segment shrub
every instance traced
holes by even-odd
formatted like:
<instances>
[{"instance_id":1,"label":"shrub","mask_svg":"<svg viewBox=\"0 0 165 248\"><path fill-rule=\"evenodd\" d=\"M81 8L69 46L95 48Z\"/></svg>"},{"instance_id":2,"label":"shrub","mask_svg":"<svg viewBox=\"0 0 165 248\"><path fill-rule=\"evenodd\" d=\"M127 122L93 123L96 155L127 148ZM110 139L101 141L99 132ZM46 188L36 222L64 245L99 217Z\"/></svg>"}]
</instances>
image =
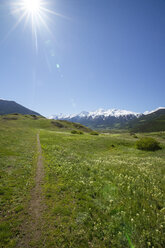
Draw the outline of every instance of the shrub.
<instances>
[{"instance_id":1,"label":"shrub","mask_svg":"<svg viewBox=\"0 0 165 248\"><path fill-rule=\"evenodd\" d=\"M37 120L38 118L38 116L33 114L30 116L33 117L34 120Z\"/></svg>"},{"instance_id":2,"label":"shrub","mask_svg":"<svg viewBox=\"0 0 165 248\"><path fill-rule=\"evenodd\" d=\"M71 133L73 134L77 134L78 133L77 130L72 130Z\"/></svg>"},{"instance_id":3,"label":"shrub","mask_svg":"<svg viewBox=\"0 0 165 248\"><path fill-rule=\"evenodd\" d=\"M159 142L158 142L154 139L149 137L146 137L142 138L136 142L136 145L137 149L148 151L155 151L161 149Z\"/></svg>"},{"instance_id":4,"label":"shrub","mask_svg":"<svg viewBox=\"0 0 165 248\"><path fill-rule=\"evenodd\" d=\"M99 135L99 133L95 131L93 131L89 134L94 135Z\"/></svg>"},{"instance_id":5,"label":"shrub","mask_svg":"<svg viewBox=\"0 0 165 248\"><path fill-rule=\"evenodd\" d=\"M138 136L136 135L137 134L131 131L130 133L130 137L131 136L134 138L138 138Z\"/></svg>"},{"instance_id":6,"label":"shrub","mask_svg":"<svg viewBox=\"0 0 165 248\"><path fill-rule=\"evenodd\" d=\"M83 132L81 131L76 130L72 130L71 133L74 134L83 134Z\"/></svg>"},{"instance_id":7,"label":"shrub","mask_svg":"<svg viewBox=\"0 0 165 248\"><path fill-rule=\"evenodd\" d=\"M12 117L8 116L10 117L3 117L3 120L18 120L18 118L16 117Z\"/></svg>"},{"instance_id":8,"label":"shrub","mask_svg":"<svg viewBox=\"0 0 165 248\"><path fill-rule=\"evenodd\" d=\"M64 128L65 127L62 123L55 121L51 121L51 124L59 128Z\"/></svg>"},{"instance_id":9,"label":"shrub","mask_svg":"<svg viewBox=\"0 0 165 248\"><path fill-rule=\"evenodd\" d=\"M78 134L85 134L81 131L78 131Z\"/></svg>"}]
</instances>

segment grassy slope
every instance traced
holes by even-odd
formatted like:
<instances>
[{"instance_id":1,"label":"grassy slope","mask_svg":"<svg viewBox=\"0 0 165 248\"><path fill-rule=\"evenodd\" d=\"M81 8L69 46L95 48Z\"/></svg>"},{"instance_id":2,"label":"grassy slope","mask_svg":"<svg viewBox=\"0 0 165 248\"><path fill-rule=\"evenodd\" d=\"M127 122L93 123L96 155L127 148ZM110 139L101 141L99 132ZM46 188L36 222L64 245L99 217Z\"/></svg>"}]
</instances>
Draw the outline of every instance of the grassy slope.
<instances>
[{"instance_id":1,"label":"grassy slope","mask_svg":"<svg viewBox=\"0 0 165 248\"><path fill-rule=\"evenodd\" d=\"M4 116L0 116L0 247L15 247L16 241L16 237L19 236L19 225L26 217L26 208L30 195L30 191L34 183L34 179L37 153L36 142L36 135L40 129L49 130L55 130L58 132L75 129L89 132L90 130L81 125L60 121L55 121L47 120L44 118L32 116L12 115L6 115Z\"/></svg>"},{"instance_id":2,"label":"grassy slope","mask_svg":"<svg viewBox=\"0 0 165 248\"><path fill-rule=\"evenodd\" d=\"M33 184L33 180L35 164L36 148L36 138L35 131L29 128L21 126L15 121L8 121L0 119L0 199L1 197L0 206L0 247L15 247L16 240L16 236L19 235L19 225L24 217L26 203L29 197L29 191Z\"/></svg>"},{"instance_id":3,"label":"grassy slope","mask_svg":"<svg viewBox=\"0 0 165 248\"><path fill-rule=\"evenodd\" d=\"M47 209L44 214L45 222L45 229L43 233L43 239L46 247L102 247L131 247L132 243L136 248L151 247L165 247L165 240L163 235L164 227L164 184L165 160L164 149L153 153L141 152L134 148L135 139L128 134L117 134L94 136L88 134L80 135L70 135L70 129L76 129L74 124L66 122L59 122L61 126L43 118L35 119L30 116L11 116L0 117L0 135L1 139L0 146L0 194L1 198L0 207L0 247L16 247L16 240L19 235L19 227L21 222L27 218L26 208L33 182L36 160L36 133L41 130L40 136L45 160L45 181L44 190L46 198ZM164 148L165 138L165 133L152 133L153 136L160 140ZM85 129L79 125L78 130Z\"/></svg>"},{"instance_id":4,"label":"grassy slope","mask_svg":"<svg viewBox=\"0 0 165 248\"><path fill-rule=\"evenodd\" d=\"M133 120L129 122L128 123L128 128L130 128L135 132L148 132L161 131L165 131L165 109L161 109L153 113L146 115L144 115L137 119Z\"/></svg>"},{"instance_id":5,"label":"grassy slope","mask_svg":"<svg viewBox=\"0 0 165 248\"><path fill-rule=\"evenodd\" d=\"M70 130L77 129L75 130L80 130L85 132L89 132L92 130L78 123L74 123L66 121L50 120L43 117L41 117L33 115L27 115L13 114L9 114L11 115L6 115L0 116L0 124L2 125L9 124L9 127L13 127L12 126L17 128L17 126L24 129L26 128L39 129L55 130L57 131L62 130L60 131Z\"/></svg>"},{"instance_id":6,"label":"grassy slope","mask_svg":"<svg viewBox=\"0 0 165 248\"><path fill-rule=\"evenodd\" d=\"M135 132L146 132L161 131L165 131L165 115L163 115L154 120L148 121L149 120L143 121L143 119L140 123L140 121L136 123L134 127L131 129Z\"/></svg>"},{"instance_id":7,"label":"grassy slope","mask_svg":"<svg viewBox=\"0 0 165 248\"><path fill-rule=\"evenodd\" d=\"M45 191L48 208L45 215L46 223L44 237L46 234L46 247L102 247L134 247L138 248L149 247L165 247L165 239L163 235L165 226L164 222L165 204L164 206L165 188L165 181L163 176L165 172L165 157L164 150L158 151L154 153L138 151L134 147L135 139L126 134L108 135L102 135L98 137L92 137L89 135L79 136L75 136L68 133L63 134L43 131L41 134L41 141L45 159L46 178L45 187ZM160 134L160 141L164 144L165 133Z\"/></svg>"}]
</instances>

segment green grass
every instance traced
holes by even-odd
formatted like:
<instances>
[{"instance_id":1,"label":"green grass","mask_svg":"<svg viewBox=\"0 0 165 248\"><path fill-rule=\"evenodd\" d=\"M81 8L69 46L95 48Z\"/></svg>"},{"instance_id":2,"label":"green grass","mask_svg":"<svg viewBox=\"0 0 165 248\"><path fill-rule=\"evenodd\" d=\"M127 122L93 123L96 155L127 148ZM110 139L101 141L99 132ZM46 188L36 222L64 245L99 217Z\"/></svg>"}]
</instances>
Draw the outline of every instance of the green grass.
<instances>
[{"instance_id":1,"label":"green grass","mask_svg":"<svg viewBox=\"0 0 165 248\"><path fill-rule=\"evenodd\" d=\"M23 218L24 218L23 211L25 211L28 198L30 194L30 190L33 184L34 170L35 166L36 148L36 138L35 131L31 129L27 128L20 127L18 124L16 127L15 123L5 122L1 121L0 130L0 224L0 243L4 248L11 247L15 247L16 238L19 236L19 226Z\"/></svg>"},{"instance_id":2,"label":"green grass","mask_svg":"<svg viewBox=\"0 0 165 248\"><path fill-rule=\"evenodd\" d=\"M163 234L165 226L164 219L165 208L164 201L165 181L163 176L165 171L165 158L164 151L150 152L143 152L136 149L134 144L136 140L129 135L100 135L98 138L90 135L77 136L43 131L41 134L41 141L45 159L45 168L46 172L45 191L46 198L48 208L45 214L46 223L44 234L46 237L46 247L134 247L140 248L147 247L164 247L165 239Z\"/></svg>"},{"instance_id":3,"label":"green grass","mask_svg":"<svg viewBox=\"0 0 165 248\"><path fill-rule=\"evenodd\" d=\"M44 119L46 118L32 116L28 115L26 116L12 114L8 115L0 116L0 247L8 248L11 247L15 247L20 234L20 226L27 218L27 208L31 190L34 184L37 153L36 135L41 129L48 130L54 130L63 132L77 128L77 130L90 131L90 129L86 128L79 124L76 124L63 121L55 121Z\"/></svg>"},{"instance_id":4,"label":"green grass","mask_svg":"<svg viewBox=\"0 0 165 248\"><path fill-rule=\"evenodd\" d=\"M17 247L17 240L19 239L21 223L27 219L27 207L34 181L37 154L36 141L36 135L40 130L40 138L43 151L45 171L44 189L46 209L44 213L44 227L42 235L42 239L46 248L92 248L102 248L106 247L117 248L125 248L129 247L140 248L165 248L165 218L165 132L138 134L136 138L126 133L90 135L90 130L80 125L66 122L56 122L42 118L35 119L31 116L9 115L0 117L0 224L0 247L6 248ZM137 139L144 136L152 137L160 142L162 149L154 152L139 151L135 145ZM71 130L83 131L85 135L72 135ZM35 248L35 243L30 245Z\"/></svg>"}]
</instances>

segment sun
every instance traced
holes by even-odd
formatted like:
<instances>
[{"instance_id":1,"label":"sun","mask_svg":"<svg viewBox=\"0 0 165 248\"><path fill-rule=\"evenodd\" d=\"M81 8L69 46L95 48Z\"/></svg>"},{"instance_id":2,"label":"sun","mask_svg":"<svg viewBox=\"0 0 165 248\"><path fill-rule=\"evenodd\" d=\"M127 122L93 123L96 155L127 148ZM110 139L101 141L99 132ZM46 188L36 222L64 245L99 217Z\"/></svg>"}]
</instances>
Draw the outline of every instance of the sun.
<instances>
[{"instance_id":1,"label":"sun","mask_svg":"<svg viewBox=\"0 0 165 248\"><path fill-rule=\"evenodd\" d=\"M24 28L28 27L28 23L30 24L32 32L34 43L37 51L38 47L38 35L39 31L41 33L44 27L44 29L46 29L49 34L52 35L51 30L49 27L50 19L51 16L55 16L59 17L66 18L66 17L54 11L54 9L50 8L54 2L54 0L12 0L12 2L10 5L12 14L17 18L18 18L16 22L8 33L8 35L7 36L16 29L18 25L24 22ZM42 26L43 28L40 27Z\"/></svg>"},{"instance_id":2,"label":"sun","mask_svg":"<svg viewBox=\"0 0 165 248\"><path fill-rule=\"evenodd\" d=\"M41 5L41 0L23 0L23 3L22 4L25 10L30 14L36 14L40 11Z\"/></svg>"}]
</instances>

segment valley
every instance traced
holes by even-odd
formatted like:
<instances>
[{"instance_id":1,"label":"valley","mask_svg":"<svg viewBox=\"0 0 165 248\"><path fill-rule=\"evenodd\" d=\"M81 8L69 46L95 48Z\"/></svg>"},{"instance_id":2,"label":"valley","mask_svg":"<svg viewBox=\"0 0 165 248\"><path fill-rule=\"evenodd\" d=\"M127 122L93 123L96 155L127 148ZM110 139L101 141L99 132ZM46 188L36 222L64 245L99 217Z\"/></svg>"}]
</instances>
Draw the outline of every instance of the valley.
<instances>
[{"instance_id":1,"label":"valley","mask_svg":"<svg viewBox=\"0 0 165 248\"><path fill-rule=\"evenodd\" d=\"M88 112L84 111L79 114L65 115L64 114L54 115L50 116L50 119L61 120L65 120L83 124L84 125L90 128L102 131L105 131L110 132L114 130L116 131L120 130L124 131L125 130L127 131L142 132L165 131L165 107L161 107L149 112L150 111L145 111L145 113L138 113L126 110L114 109L105 110L101 109L92 112Z\"/></svg>"},{"instance_id":2,"label":"valley","mask_svg":"<svg viewBox=\"0 0 165 248\"><path fill-rule=\"evenodd\" d=\"M0 7L0 81L1 85L0 104L0 248L165 248L165 103L164 99L165 85L165 1L145 0L128 1L114 0L0 0Z\"/></svg>"},{"instance_id":3,"label":"valley","mask_svg":"<svg viewBox=\"0 0 165 248\"><path fill-rule=\"evenodd\" d=\"M1 198L0 209L0 243L2 248L18 247L26 241L26 247L97 247L134 247L138 248L147 247L158 247L163 248L165 244L164 234L164 217L165 183L164 179L165 167L165 132L136 133L136 136L126 132L122 133L110 133L95 135L91 135L91 130L80 125L64 121L56 121L48 120L42 117L15 115L0 116L0 134L1 140L0 144L1 182L0 194ZM162 149L154 152L142 151L137 149L135 145L137 140L143 137L153 137L160 142ZM37 185L36 181L38 160L41 153L38 153L37 134L41 144L44 172L43 179L39 179L40 188L38 197L40 205L31 205ZM34 231L29 225L35 221L33 212L35 207L40 211L36 224L32 224ZM76 135L70 132L77 129ZM28 235L30 229L33 235Z\"/></svg>"}]
</instances>

